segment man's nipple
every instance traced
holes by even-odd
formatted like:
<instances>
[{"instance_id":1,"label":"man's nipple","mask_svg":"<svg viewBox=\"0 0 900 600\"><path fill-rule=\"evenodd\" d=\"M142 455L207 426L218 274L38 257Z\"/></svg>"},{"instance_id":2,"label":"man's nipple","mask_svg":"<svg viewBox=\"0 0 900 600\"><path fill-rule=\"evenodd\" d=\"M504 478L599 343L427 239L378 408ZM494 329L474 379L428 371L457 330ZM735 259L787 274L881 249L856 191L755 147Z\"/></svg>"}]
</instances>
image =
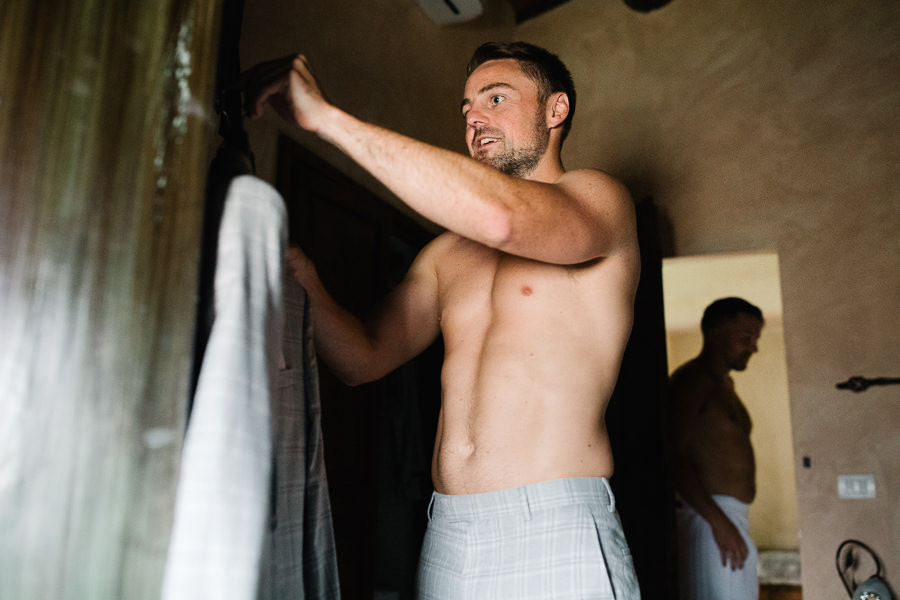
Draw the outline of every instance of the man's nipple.
<instances>
[{"instance_id":1,"label":"man's nipple","mask_svg":"<svg viewBox=\"0 0 900 600\"><path fill-rule=\"evenodd\" d=\"M521 292L523 296L528 296L532 295L533 291L531 287L526 285L525 285L521 287Z\"/></svg>"}]
</instances>

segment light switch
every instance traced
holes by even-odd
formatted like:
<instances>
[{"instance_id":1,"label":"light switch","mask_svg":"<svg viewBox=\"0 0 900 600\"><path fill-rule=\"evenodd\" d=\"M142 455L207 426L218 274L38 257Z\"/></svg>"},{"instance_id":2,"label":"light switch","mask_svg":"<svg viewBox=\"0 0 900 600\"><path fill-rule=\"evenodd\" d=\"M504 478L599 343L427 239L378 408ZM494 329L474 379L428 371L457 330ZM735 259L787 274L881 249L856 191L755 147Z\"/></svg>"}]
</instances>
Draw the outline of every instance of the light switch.
<instances>
[{"instance_id":1,"label":"light switch","mask_svg":"<svg viewBox=\"0 0 900 600\"><path fill-rule=\"evenodd\" d=\"M840 498L859 499L864 499L875 498L875 485L874 476L870 475L838 475L838 493Z\"/></svg>"}]
</instances>

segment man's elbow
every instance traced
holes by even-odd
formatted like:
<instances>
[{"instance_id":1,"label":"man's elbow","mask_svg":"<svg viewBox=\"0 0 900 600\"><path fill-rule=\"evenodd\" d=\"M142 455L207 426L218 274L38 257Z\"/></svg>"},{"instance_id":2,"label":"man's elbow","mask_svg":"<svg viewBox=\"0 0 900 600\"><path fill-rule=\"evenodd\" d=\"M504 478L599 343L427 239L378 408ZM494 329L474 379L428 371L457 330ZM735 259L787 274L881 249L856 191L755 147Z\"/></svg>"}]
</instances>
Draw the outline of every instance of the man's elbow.
<instances>
[{"instance_id":1,"label":"man's elbow","mask_svg":"<svg viewBox=\"0 0 900 600\"><path fill-rule=\"evenodd\" d=\"M343 384L349 387L357 387L367 382L362 377L358 377L354 374L342 373L335 373L339 381Z\"/></svg>"},{"instance_id":2,"label":"man's elbow","mask_svg":"<svg viewBox=\"0 0 900 600\"><path fill-rule=\"evenodd\" d=\"M350 365L346 365L340 369L331 369L335 376L344 384L350 387L357 387L380 379L386 375L389 371L383 363L377 360L359 359Z\"/></svg>"},{"instance_id":3,"label":"man's elbow","mask_svg":"<svg viewBox=\"0 0 900 600\"><path fill-rule=\"evenodd\" d=\"M501 248L508 244L513 235L512 218L511 212L504 207L499 207L493 209L481 219L479 225L483 242L488 246L494 248Z\"/></svg>"},{"instance_id":4,"label":"man's elbow","mask_svg":"<svg viewBox=\"0 0 900 600\"><path fill-rule=\"evenodd\" d=\"M355 368L357 369L332 370L334 374L340 382L349 387L356 387L377 380L379 377L370 374L361 369Z\"/></svg>"}]
</instances>

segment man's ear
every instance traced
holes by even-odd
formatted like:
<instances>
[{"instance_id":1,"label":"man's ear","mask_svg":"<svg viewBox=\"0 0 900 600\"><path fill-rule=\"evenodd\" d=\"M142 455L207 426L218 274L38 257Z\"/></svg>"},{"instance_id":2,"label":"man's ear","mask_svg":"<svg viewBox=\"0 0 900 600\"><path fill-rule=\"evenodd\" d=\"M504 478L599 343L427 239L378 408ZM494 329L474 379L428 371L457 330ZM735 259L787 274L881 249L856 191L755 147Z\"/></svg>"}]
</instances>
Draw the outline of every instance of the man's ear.
<instances>
[{"instance_id":1,"label":"man's ear","mask_svg":"<svg viewBox=\"0 0 900 600\"><path fill-rule=\"evenodd\" d=\"M569 114L569 100L566 92L557 92L552 94L548 101L547 118L547 123L549 128L553 128L563 123Z\"/></svg>"}]
</instances>

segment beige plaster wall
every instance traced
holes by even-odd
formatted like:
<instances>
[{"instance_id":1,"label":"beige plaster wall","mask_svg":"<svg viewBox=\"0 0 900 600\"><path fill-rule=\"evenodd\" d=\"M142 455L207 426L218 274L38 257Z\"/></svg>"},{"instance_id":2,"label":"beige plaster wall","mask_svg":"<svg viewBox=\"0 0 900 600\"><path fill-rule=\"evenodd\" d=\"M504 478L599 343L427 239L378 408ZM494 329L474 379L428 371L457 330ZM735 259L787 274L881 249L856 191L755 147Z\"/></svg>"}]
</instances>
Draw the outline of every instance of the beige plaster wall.
<instances>
[{"instance_id":1,"label":"beige plaster wall","mask_svg":"<svg viewBox=\"0 0 900 600\"><path fill-rule=\"evenodd\" d=\"M780 255L805 598L845 598L832 564L840 540L853 536L865 541L881 554L895 586L900 586L900 405L897 387L874 388L858 396L833 387L850 375L900 376L900 130L900 3L893 0L807 2L798 0L674 0L665 8L644 15L611 0L574 0L516 28L505 2L489 0L488 15L469 26L438 28L425 18L413 0L298 2L269 0L246 4L244 64L305 48L332 100L359 116L444 147L464 151L458 110L463 66L474 46L485 39L517 37L547 46L568 61L579 86L578 115L564 154L567 167L598 166L622 178L637 196L654 195L671 222L675 255L770 249ZM873 473L878 491L876 500L839 500L836 493L838 474ZM251 137L264 177L273 174L274 135L282 127L267 118ZM376 191L378 187L333 150L306 135L291 134ZM811 468L801 467L802 456L810 457Z\"/></svg>"},{"instance_id":2,"label":"beige plaster wall","mask_svg":"<svg viewBox=\"0 0 900 600\"><path fill-rule=\"evenodd\" d=\"M636 195L653 194L671 221L675 255L772 249L781 259L784 322L795 455L804 598L846 598L834 568L834 553L841 540L852 536L869 543L882 557L893 586L900 588L900 391L897 387L873 388L860 395L834 388L851 375L899 376L900 368L900 4L893 0L812 2L763 0L673 0L667 7L649 14L634 13L618 2L575 0L517 29L518 36L551 47L569 61L580 83L580 105L566 155L569 166L596 165L623 177ZM877 491L875 500L844 500L837 497L838 474L873 473ZM810 468L802 467L803 456L810 458Z\"/></svg>"}]
</instances>

